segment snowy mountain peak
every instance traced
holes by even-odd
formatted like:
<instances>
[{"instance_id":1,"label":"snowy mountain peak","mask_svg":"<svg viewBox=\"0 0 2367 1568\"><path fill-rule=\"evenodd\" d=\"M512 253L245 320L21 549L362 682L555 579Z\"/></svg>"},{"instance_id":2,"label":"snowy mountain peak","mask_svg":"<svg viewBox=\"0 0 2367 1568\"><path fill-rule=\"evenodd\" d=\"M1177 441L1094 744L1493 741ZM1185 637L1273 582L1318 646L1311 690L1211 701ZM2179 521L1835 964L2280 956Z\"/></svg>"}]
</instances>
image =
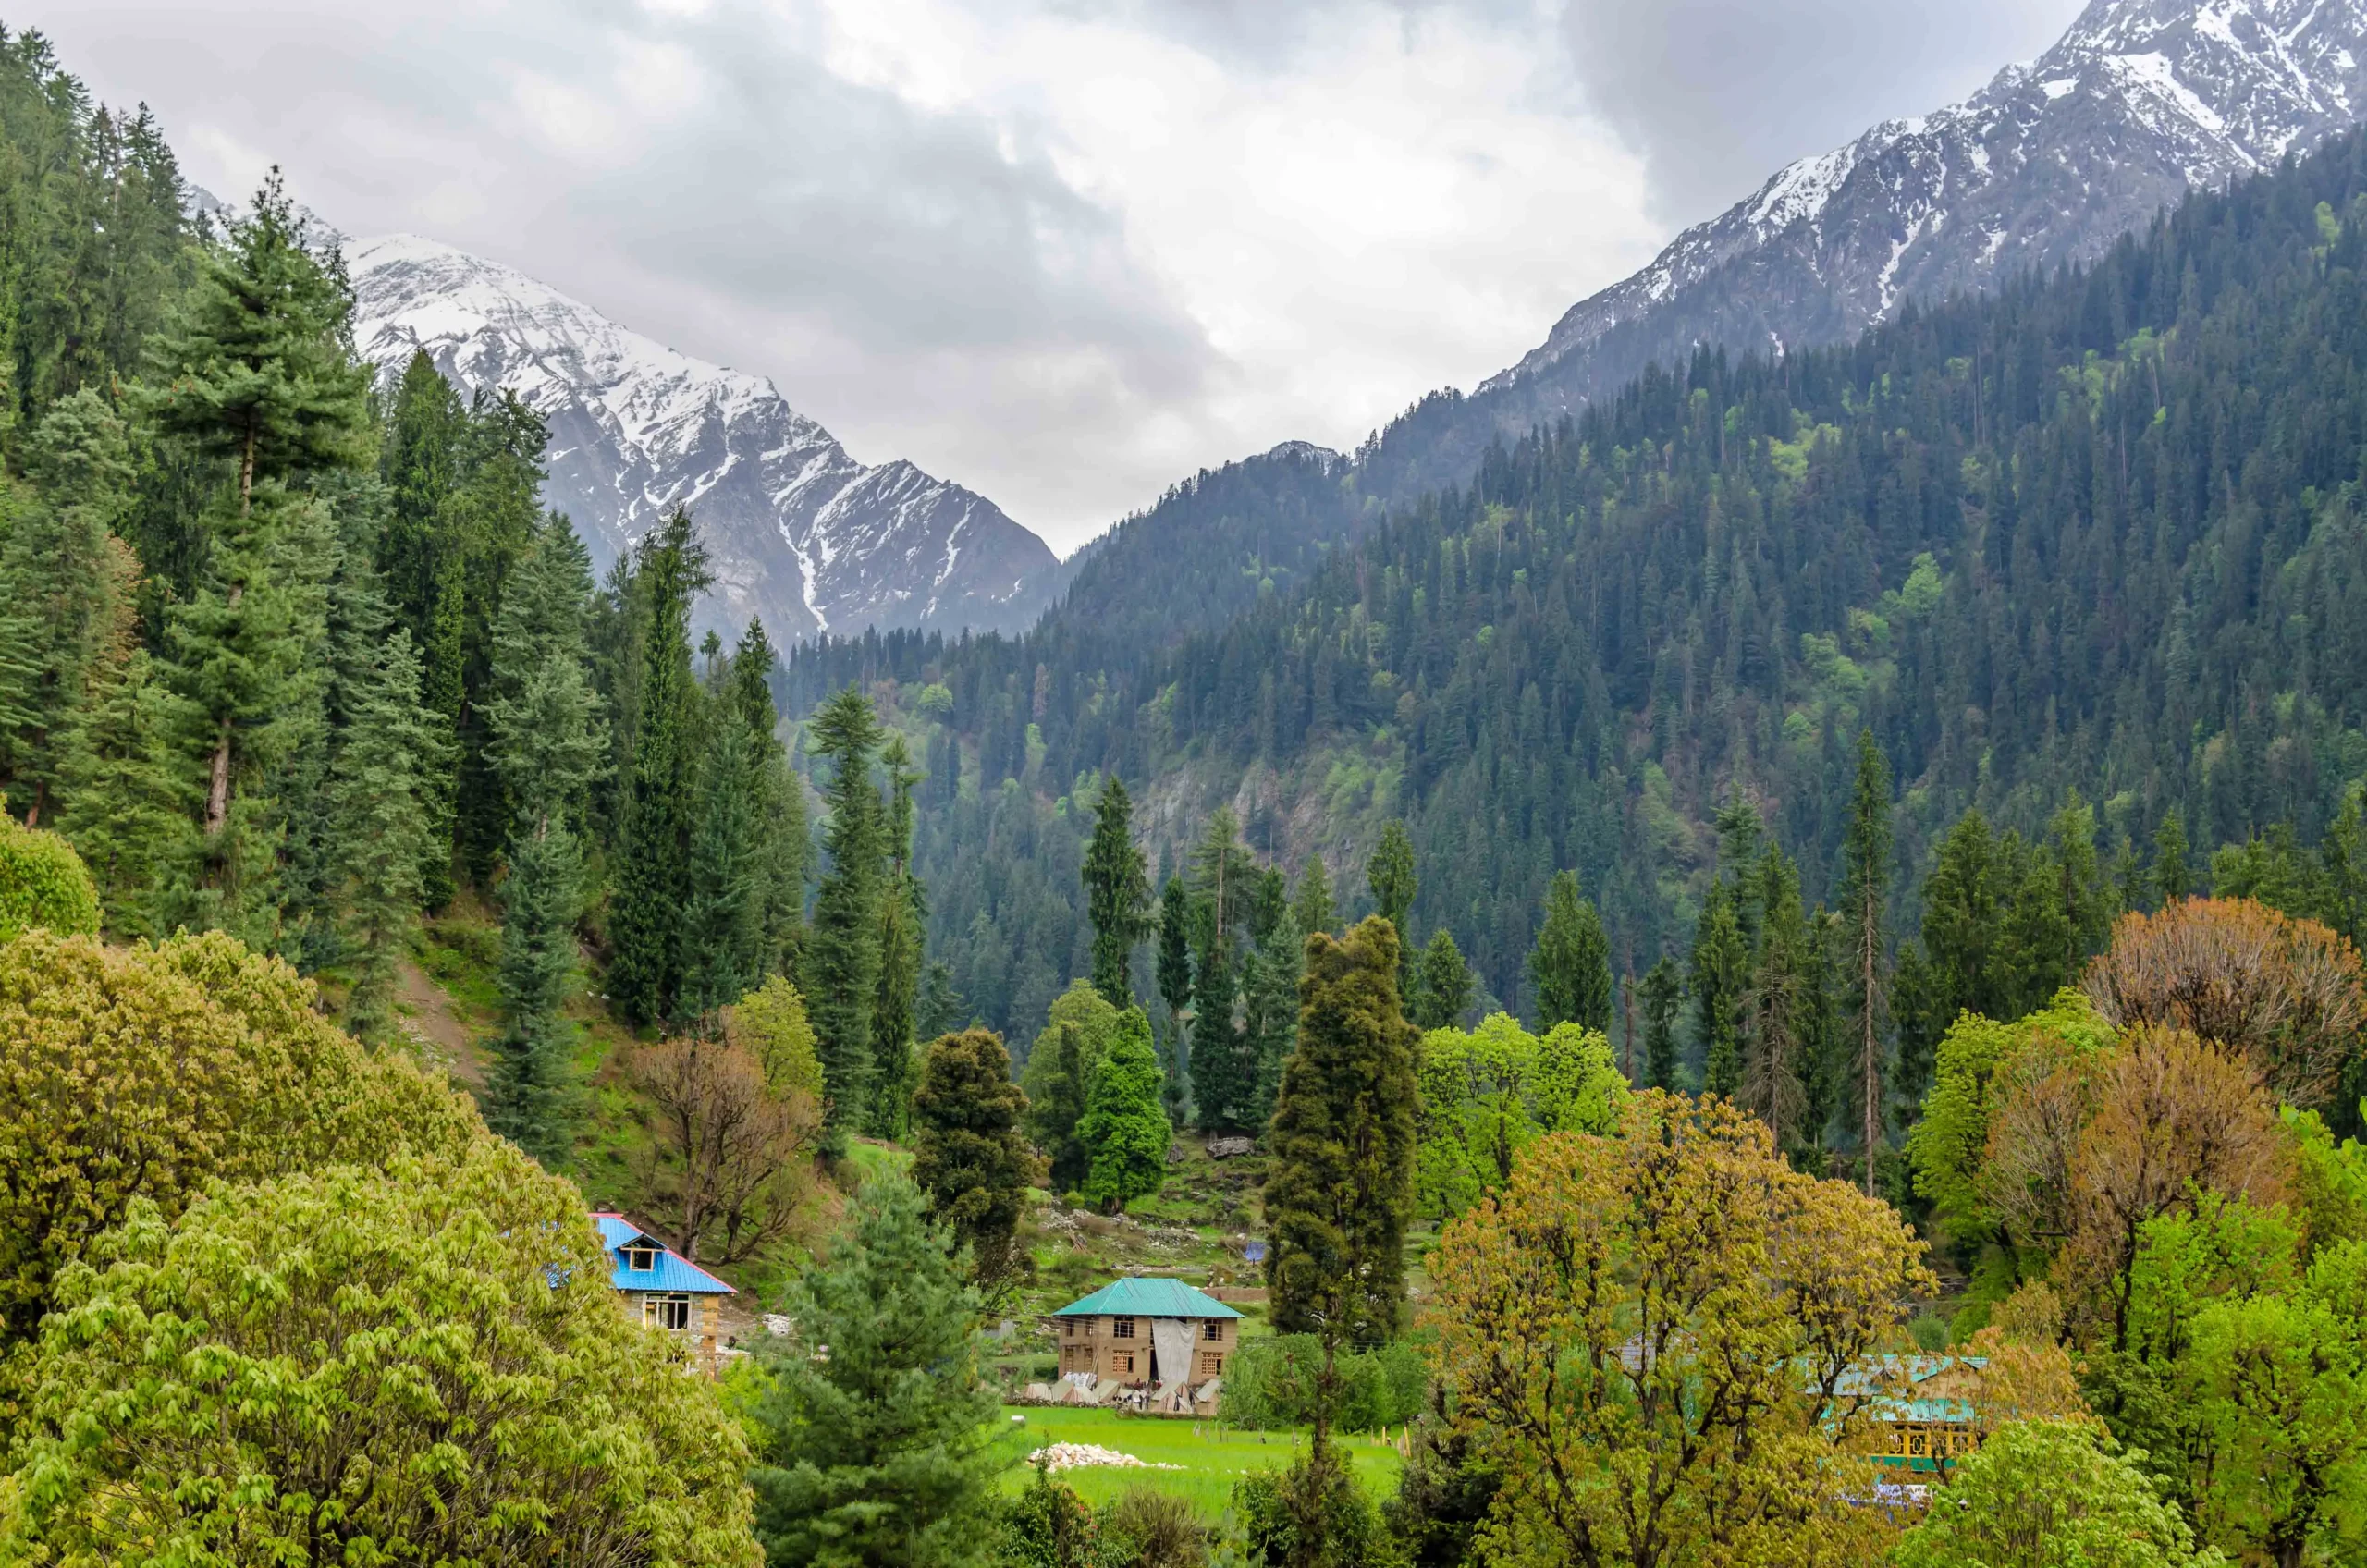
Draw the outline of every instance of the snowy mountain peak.
<instances>
[{"instance_id":1,"label":"snowy mountain peak","mask_svg":"<svg viewBox=\"0 0 2367 1568\"><path fill-rule=\"evenodd\" d=\"M1680 234L1644 271L1574 306L1539 348L1481 389L1515 395L1529 416L1575 403L1635 374L1652 359L1673 363L1698 343L1774 349L1847 337L1908 299L1984 287L2004 275L2091 258L2194 185L2214 185L2266 166L2359 121L2367 104L2367 0L2095 0L2039 60L2007 67L1970 99L1921 117L1883 122L1845 146L1791 164L1729 212Z\"/></svg>"},{"instance_id":2,"label":"snowy mountain peak","mask_svg":"<svg viewBox=\"0 0 2367 1568\"><path fill-rule=\"evenodd\" d=\"M516 270L418 236L392 235L354 243L346 251L357 300L355 342L366 359L394 372L423 349L463 392L507 387L542 416L551 428L546 502L570 514L602 570L677 506L689 506L713 558L716 584L700 623L734 631L757 615L778 643L873 626L1015 631L1031 623L1058 590L1061 574L1049 548L986 499L900 460L871 469L852 459L825 428L791 408L767 379L704 362L621 327L595 310Z\"/></svg>"}]
</instances>

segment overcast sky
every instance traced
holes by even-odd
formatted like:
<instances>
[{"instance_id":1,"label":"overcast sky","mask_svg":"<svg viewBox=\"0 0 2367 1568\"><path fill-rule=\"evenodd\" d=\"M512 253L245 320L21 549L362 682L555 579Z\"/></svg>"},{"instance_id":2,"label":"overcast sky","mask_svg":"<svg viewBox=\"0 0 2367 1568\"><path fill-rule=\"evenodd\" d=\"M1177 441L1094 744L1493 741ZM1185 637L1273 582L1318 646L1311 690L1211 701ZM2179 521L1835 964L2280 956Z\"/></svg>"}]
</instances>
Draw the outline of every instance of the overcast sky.
<instances>
[{"instance_id":1,"label":"overcast sky","mask_svg":"<svg viewBox=\"0 0 2367 1568\"><path fill-rule=\"evenodd\" d=\"M1747 194L1785 161L1844 141L1876 118L1935 108L2046 46L2079 10L2078 0L0 0L0 21L42 29L103 101L153 106L195 181L232 197L281 163L298 198L354 237L409 229L509 263L679 349L767 375L865 462L901 456L985 493L1065 553L1190 471L1297 437L1345 448L1429 388L1471 384L1519 358L1575 300L1636 269L1678 230Z\"/></svg>"}]
</instances>

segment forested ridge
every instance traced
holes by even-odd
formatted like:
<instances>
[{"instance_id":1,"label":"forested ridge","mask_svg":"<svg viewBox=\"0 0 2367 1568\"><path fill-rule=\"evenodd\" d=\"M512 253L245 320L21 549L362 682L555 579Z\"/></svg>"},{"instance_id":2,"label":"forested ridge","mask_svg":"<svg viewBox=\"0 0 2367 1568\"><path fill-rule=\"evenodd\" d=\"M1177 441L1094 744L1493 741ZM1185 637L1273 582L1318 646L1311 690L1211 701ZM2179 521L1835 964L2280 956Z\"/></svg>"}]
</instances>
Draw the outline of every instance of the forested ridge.
<instances>
[{"instance_id":1,"label":"forested ridge","mask_svg":"<svg viewBox=\"0 0 2367 1568\"><path fill-rule=\"evenodd\" d=\"M1551 874L1572 866L1605 914L1621 963L1640 973L1696 921L1716 857L1715 809L1737 792L1758 804L1815 896L1834 887L1857 729L1870 727L1901 787L1896 916L1907 922L1937 835L1970 807L2034 839L2079 796L2107 859L2177 811L2204 851L2284 820L2312 839L2367 762L2356 685L2367 603L2361 596L2362 143L2356 136L2226 192L2199 194L2088 269L1909 312L1849 347L1769 361L1710 353L1487 459L1473 483L1393 511L1297 594L1274 593L1223 629L1107 658L1056 615L1031 639L869 638L801 647L783 672L792 712L853 680L942 692L918 862L936 891L931 936L987 1019L1021 1026L1082 941L1066 798L1095 772L1187 780L1151 831L1171 851L1220 798L1240 805L1248 841L1286 864L1318 847L1335 867L1360 863L1385 816L1407 818L1423 869L1415 928L1451 927L1492 993L1513 1003ZM963 958L991 940L993 964Z\"/></svg>"}]
</instances>

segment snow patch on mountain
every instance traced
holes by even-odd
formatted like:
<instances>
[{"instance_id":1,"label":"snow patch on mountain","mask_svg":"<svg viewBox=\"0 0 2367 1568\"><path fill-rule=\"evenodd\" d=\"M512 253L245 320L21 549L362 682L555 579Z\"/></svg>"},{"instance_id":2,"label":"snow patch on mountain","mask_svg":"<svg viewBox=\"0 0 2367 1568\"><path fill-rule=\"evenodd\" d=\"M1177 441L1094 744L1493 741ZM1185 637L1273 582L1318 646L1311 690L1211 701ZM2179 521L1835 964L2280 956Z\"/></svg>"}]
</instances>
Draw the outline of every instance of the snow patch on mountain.
<instances>
[{"instance_id":1,"label":"snow patch on mountain","mask_svg":"<svg viewBox=\"0 0 2367 1568\"><path fill-rule=\"evenodd\" d=\"M354 334L362 354L390 374L423 350L464 394L508 388L550 426L546 502L570 515L602 570L678 507L688 507L710 553L716 582L697 619L729 633L759 616L777 643L874 627L1018 631L1032 623L1066 582L1049 547L985 498L901 460L872 468L855 461L821 425L792 410L767 379L695 360L623 328L591 308L515 270L417 236L394 235L351 243L345 251L357 301Z\"/></svg>"}]
</instances>

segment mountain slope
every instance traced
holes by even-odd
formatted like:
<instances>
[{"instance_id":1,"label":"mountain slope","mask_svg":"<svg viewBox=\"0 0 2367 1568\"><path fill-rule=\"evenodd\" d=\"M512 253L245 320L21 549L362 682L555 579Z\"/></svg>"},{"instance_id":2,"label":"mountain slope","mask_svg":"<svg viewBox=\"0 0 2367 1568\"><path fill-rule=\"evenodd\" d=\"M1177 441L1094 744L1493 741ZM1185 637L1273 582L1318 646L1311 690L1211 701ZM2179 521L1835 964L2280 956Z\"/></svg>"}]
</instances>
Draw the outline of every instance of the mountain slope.
<instances>
[{"instance_id":1,"label":"mountain slope","mask_svg":"<svg viewBox=\"0 0 2367 1568\"><path fill-rule=\"evenodd\" d=\"M1979 289L2019 272L2091 260L2193 187L2220 187L2356 123L2367 109L2367 0L2094 0L2065 36L2033 64L2009 67L1973 98L1924 117L1883 122L1848 144L1782 169L1749 200L1678 237L1646 270L1572 307L1537 350L1481 387L1495 423L1523 427L1617 386L1652 361L1675 364L1698 343L1748 351L1845 340L1908 300Z\"/></svg>"},{"instance_id":2,"label":"mountain slope","mask_svg":"<svg viewBox=\"0 0 2367 1568\"><path fill-rule=\"evenodd\" d=\"M591 309L516 271L432 241L401 235L358 241L346 251L357 301L356 345L374 363L395 370L423 349L464 393L507 386L549 423L547 504L570 514L602 570L678 505L689 506L711 553L716 581L700 622L734 630L759 615L778 643L869 627L1019 631L1034 621L1064 579L1049 546L983 497L901 461L868 468L849 456L825 428L791 409L767 380L694 361L619 326Z\"/></svg>"}]
</instances>

